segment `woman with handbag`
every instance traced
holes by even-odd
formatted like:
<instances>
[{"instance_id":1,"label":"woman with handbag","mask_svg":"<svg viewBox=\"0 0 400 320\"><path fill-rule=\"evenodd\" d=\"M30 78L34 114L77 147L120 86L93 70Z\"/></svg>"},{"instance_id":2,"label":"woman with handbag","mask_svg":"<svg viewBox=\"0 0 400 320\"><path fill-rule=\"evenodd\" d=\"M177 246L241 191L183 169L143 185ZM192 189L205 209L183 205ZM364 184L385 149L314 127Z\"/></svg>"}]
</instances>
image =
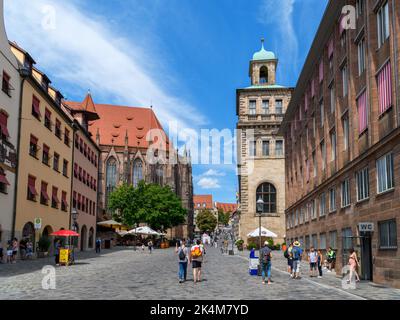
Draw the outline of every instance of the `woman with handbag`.
<instances>
[{"instance_id":1,"label":"woman with handbag","mask_svg":"<svg viewBox=\"0 0 400 320\"><path fill-rule=\"evenodd\" d=\"M351 250L350 248L350 254L349 261L348 263L350 267L350 271L349 278L347 281L347 282L349 285L353 277L353 274L355 274L356 280L356 282L360 282L360 280L359 276L357 272L357 269L359 265L359 263L356 252L355 251L353 247Z\"/></svg>"}]
</instances>

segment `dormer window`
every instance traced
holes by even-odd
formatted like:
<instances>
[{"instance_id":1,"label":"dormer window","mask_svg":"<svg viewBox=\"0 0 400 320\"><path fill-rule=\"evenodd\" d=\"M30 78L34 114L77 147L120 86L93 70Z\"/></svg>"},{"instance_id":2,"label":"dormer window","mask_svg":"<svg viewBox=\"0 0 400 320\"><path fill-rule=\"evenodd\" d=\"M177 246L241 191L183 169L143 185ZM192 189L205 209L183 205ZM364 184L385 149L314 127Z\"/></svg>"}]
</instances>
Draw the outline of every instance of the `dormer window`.
<instances>
[{"instance_id":1,"label":"dormer window","mask_svg":"<svg viewBox=\"0 0 400 320\"><path fill-rule=\"evenodd\" d=\"M266 66L262 66L260 69L260 84L267 84L268 82L268 70Z\"/></svg>"}]
</instances>

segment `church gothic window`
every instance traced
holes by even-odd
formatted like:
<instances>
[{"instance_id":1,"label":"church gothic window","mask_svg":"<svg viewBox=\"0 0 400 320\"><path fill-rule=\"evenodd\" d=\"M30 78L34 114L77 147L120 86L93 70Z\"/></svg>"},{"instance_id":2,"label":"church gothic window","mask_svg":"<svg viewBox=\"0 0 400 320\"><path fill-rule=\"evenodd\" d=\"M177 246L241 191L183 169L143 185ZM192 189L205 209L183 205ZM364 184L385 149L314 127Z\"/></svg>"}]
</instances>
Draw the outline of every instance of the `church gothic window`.
<instances>
[{"instance_id":1,"label":"church gothic window","mask_svg":"<svg viewBox=\"0 0 400 320\"><path fill-rule=\"evenodd\" d=\"M133 167L133 176L132 183L135 188L142 179L143 181L143 165L141 160L140 159L136 159L134 162Z\"/></svg>"},{"instance_id":2,"label":"church gothic window","mask_svg":"<svg viewBox=\"0 0 400 320\"><path fill-rule=\"evenodd\" d=\"M106 174L106 179L107 193L114 191L115 188L117 184L117 164L116 159L112 157L107 161Z\"/></svg>"}]
</instances>

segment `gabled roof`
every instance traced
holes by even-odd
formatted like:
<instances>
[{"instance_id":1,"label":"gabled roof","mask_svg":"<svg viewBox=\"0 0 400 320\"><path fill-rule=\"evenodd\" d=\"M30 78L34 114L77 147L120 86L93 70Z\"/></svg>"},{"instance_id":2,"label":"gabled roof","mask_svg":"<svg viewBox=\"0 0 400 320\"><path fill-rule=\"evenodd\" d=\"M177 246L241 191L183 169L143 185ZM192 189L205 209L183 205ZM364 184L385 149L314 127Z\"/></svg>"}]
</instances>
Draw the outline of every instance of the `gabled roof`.
<instances>
[{"instance_id":1,"label":"gabled roof","mask_svg":"<svg viewBox=\"0 0 400 320\"><path fill-rule=\"evenodd\" d=\"M224 213L232 213L236 211L237 209L237 204L233 203L221 203L217 202L216 205L217 209L221 209Z\"/></svg>"},{"instance_id":2,"label":"gabled roof","mask_svg":"<svg viewBox=\"0 0 400 320\"><path fill-rule=\"evenodd\" d=\"M87 96L83 102L75 102L65 101L64 103L72 110L78 111L85 107L90 110L94 110L100 118L89 123L89 131L92 135L94 140L98 132L100 139L100 144L104 145L125 146L125 137L128 136L128 147L134 147L149 148L149 142L145 140L147 135L151 129L160 130L164 138L167 142L167 148L169 148L169 140L155 114L151 108L147 108L123 106L104 104L95 104L91 98ZM82 105L86 103L84 107Z\"/></svg>"},{"instance_id":3,"label":"gabled roof","mask_svg":"<svg viewBox=\"0 0 400 320\"><path fill-rule=\"evenodd\" d=\"M91 95L89 91L88 93L83 101L84 102L79 103L75 102L65 102L66 106L70 109L71 113L85 113L88 120L90 121L99 119L99 116L97 112Z\"/></svg>"},{"instance_id":4,"label":"gabled roof","mask_svg":"<svg viewBox=\"0 0 400 320\"><path fill-rule=\"evenodd\" d=\"M212 209L214 208L213 204L213 200L212 195L193 195L194 210L195 209ZM206 204L205 208L204 205L204 204ZM200 206L197 205L201 204L200 205Z\"/></svg>"}]
</instances>

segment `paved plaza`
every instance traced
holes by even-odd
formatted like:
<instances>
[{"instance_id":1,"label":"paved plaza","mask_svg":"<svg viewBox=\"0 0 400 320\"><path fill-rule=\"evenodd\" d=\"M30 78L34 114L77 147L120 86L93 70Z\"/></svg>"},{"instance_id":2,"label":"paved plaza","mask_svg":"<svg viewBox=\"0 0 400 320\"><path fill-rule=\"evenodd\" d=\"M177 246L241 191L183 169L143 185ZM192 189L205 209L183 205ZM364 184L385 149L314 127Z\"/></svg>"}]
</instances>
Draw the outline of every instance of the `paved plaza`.
<instances>
[{"instance_id":1,"label":"paved plaza","mask_svg":"<svg viewBox=\"0 0 400 320\"><path fill-rule=\"evenodd\" d=\"M233 256L222 255L219 249L208 248L203 270L205 274L201 283L193 284L190 266L188 269L188 282L179 285L177 274L177 258L172 249L156 250L151 254L130 248L116 248L97 255L93 252L78 253L77 264L69 267L56 267L56 290L42 290L42 268L46 263L53 265L53 259L42 259L31 261L19 261L14 265L0 264L0 299L55 299L66 300L99 299L103 300L124 299L146 300L151 299L176 299L235 300L239 299L254 300L296 300L300 299L315 300L348 300L371 299L400 299L400 290L385 288L362 282L356 290L342 290L341 280L332 274L326 274L323 279L309 278L306 273L301 280L292 280L285 271L285 261L280 251L274 253L273 283L269 286L261 284L261 278L248 275L247 252Z\"/></svg>"}]
</instances>

